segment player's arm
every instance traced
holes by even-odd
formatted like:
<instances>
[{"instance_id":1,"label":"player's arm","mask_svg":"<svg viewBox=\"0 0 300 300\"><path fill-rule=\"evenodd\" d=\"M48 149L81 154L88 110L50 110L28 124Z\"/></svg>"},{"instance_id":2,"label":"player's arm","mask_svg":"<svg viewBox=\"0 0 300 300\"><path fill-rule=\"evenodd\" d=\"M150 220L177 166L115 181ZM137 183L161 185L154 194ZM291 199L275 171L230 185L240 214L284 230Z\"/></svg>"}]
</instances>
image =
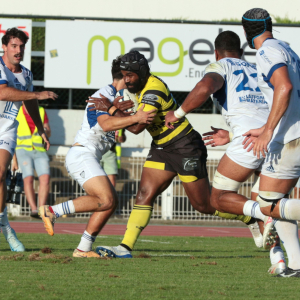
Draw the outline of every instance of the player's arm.
<instances>
[{"instance_id":1,"label":"player's arm","mask_svg":"<svg viewBox=\"0 0 300 300\"><path fill-rule=\"evenodd\" d=\"M108 131L112 131L122 129L137 123L140 124L150 124L155 116L154 111L156 110L143 111L144 105L143 105L138 109L137 113L131 116L122 116L118 117L117 115L112 116L106 113L107 114L102 114L97 117L97 120L102 129L107 132ZM111 113L114 114L114 112Z\"/></svg>"},{"instance_id":2,"label":"player's arm","mask_svg":"<svg viewBox=\"0 0 300 300\"><path fill-rule=\"evenodd\" d=\"M34 123L37 128L39 135L42 137L45 144L45 149L48 150L49 150L50 146L50 143L44 129L44 127L40 116L38 102L37 100L33 100L29 101L24 101L23 103L25 106L28 112Z\"/></svg>"},{"instance_id":3,"label":"player's arm","mask_svg":"<svg viewBox=\"0 0 300 300\"><path fill-rule=\"evenodd\" d=\"M165 120L165 124L169 129L173 129L173 125L171 124L177 121L186 114L197 108L202 106L206 102L210 95L221 89L224 83L223 77L217 73L207 73L199 83L195 87L189 94L187 98L184 101L180 108L176 111L170 111L166 116Z\"/></svg>"},{"instance_id":4,"label":"player's arm","mask_svg":"<svg viewBox=\"0 0 300 300\"><path fill-rule=\"evenodd\" d=\"M0 84L0 101L12 101L10 102L19 101L24 101L35 100L35 99L39 100L43 100L50 99L54 100L59 96L52 91L35 92L21 91L17 89L10 87L7 86L7 84Z\"/></svg>"},{"instance_id":5,"label":"player's arm","mask_svg":"<svg viewBox=\"0 0 300 300\"><path fill-rule=\"evenodd\" d=\"M93 110L98 110L107 111L110 115L114 114L114 116L122 118L123 117L128 117L128 113L127 113L122 110L129 108L133 106L133 102L131 101L132 100L119 102L120 99L124 97L121 96L116 98L112 104L107 98L100 94L101 98L95 98L89 97L89 100L86 100L86 102L95 104L94 105L94 107L90 109ZM132 133L137 134L138 134L144 130L147 126L149 124L151 124L151 121L150 123L146 123L142 124L143 123L132 124L125 129L129 131ZM148 104L146 105L142 105L144 110L145 111L149 113L149 111L153 111L154 112L158 110L153 106ZM138 109L138 111L141 107L141 103ZM127 106L123 106L127 102ZM155 113L152 119L152 121L155 116Z\"/></svg>"},{"instance_id":6,"label":"player's arm","mask_svg":"<svg viewBox=\"0 0 300 300\"><path fill-rule=\"evenodd\" d=\"M288 70L286 63L286 58L282 52L276 49L264 47L262 51L257 52L256 56L258 64L263 74L266 74L264 81L269 81L273 88L274 92L273 97L273 103L267 122L264 126L262 132L257 139L253 148L253 154L259 158L261 154L264 158L267 151L267 147L272 138L275 129L288 107L293 87L289 77Z\"/></svg>"}]
</instances>

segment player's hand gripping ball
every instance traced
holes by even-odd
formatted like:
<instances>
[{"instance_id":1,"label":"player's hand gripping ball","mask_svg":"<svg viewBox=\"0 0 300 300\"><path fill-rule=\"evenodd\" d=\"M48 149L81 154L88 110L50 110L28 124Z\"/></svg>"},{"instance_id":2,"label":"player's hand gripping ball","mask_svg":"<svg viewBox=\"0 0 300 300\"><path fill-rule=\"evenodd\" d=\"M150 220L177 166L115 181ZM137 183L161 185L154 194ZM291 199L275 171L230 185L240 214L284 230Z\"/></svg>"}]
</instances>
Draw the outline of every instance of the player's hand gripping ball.
<instances>
[{"instance_id":1,"label":"player's hand gripping ball","mask_svg":"<svg viewBox=\"0 0 300 300\"><path fill-rule=\"evenodd\" d=\"M131 112L131 115L135 113L137 110L138 106L138 102L136 94L130 93L127 89L123 89L119 91L118 92L115 97L116 98L120 96L123 96L123 98L119 100L119 102L131 100L134 104L134 106L125 110L125 112Z\"/></svg>"}]
</instances>

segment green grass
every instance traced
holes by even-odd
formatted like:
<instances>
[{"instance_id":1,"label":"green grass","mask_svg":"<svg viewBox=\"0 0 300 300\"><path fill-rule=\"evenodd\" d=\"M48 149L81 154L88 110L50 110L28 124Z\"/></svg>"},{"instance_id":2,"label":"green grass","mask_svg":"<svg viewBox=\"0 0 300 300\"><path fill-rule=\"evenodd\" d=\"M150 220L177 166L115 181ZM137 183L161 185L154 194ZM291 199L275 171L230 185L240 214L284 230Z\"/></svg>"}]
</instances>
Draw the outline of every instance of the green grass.
<instances>
[{"instance_id":1,"label":"green grass","mask_svg":"<svg viewBox=\"0 0 300 300\"><path fill-rule=\"evenodd\" d=\"M0 254L0 280L1 284L0 299L161 299L273 299L279 297L290 299L299 299L299 278L275 278L268 274L269 263L268 252L256 248L251 238L209 238L187 237L141 237L133 254L135 259L72 259L72 253L80 239L80 235L56 235L52 237L42 234L18 234L28 250L23 254L11 253L1 235ZM97 238L95 245L116 245L122 240L119 236ZM40 250L45 247L53 249L51 254L43 254Z\"/></svg>"}]
</instances>

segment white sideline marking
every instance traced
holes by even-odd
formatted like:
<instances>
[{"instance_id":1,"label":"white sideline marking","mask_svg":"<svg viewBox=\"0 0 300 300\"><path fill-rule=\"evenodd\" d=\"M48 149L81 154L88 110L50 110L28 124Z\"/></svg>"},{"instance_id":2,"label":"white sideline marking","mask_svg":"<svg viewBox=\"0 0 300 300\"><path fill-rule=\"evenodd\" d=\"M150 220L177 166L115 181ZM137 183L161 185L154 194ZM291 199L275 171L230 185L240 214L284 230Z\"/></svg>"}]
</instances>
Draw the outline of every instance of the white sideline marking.
<instances>
[{"instance_id":1,"label":"white sideline marking","mask_svg":"<svg viewBox=\"0 0 300 300\"><path fill-rule=\"evenodd\" d=\"M155 243L166 244L172 244L169 242L159 242L151 240L146 240L142 239L144 240L140 240L138 241L145 242Z\"/></svg>"},{"instance_id":2,"label":"white sideline marking","mask_svg":"<svg viewBox=\"0 0 300 300\"><path fill-rule=\"evenodd\" d=\"M62 230L62 231L74 234L82 234L82 231L81 233L72 231L64 230Z\"/></svg>"},{"instance_id":3,"label":"white sideline marking","mask_svg":"<svg viewBox=\"0 0 300 300\"><path fill-rule=\"evenodd\" d=\"M219 230L215 229L208 229L206 230L213 231L214 231L226 233L230 233L230 231Z\"/></svg>"}]
</instances>

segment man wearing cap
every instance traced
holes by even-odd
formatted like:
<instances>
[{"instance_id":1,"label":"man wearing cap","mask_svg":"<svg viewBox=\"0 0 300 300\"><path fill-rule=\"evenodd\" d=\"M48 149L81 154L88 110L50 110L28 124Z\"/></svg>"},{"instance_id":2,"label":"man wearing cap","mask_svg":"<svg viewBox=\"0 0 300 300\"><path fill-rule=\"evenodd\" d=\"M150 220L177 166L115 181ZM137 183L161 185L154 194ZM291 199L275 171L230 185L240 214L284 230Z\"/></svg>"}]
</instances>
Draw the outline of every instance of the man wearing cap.
<instances>
[{"instance_id":1,"label":"man wearing cap","mask_svg":"<svg viewBox=\"0 0 300 300\"><path fill-rule=\"evenodd\" d=\"M263 214L276 218L274 224L281 239L286 249L289 261L288 268L277 276L284 277L300 277L300 251L297 222L294 220L300 220L300 199L288 199L288 193L296 184L300 175L300 104L300 60L298 56L289 45L282 41L274 38L272 32L272 21L268 12L260 8L249 9L243 16L242 22L249 46L253 49L257 49L256 57L257 67L258 86L269 106L270 113L266 124L260 128L249 131L243 135L258 137L253 148L253 154L259 157L265 157L260 179L259 194L257 198Z\"/></svg>"}]
</instances>

